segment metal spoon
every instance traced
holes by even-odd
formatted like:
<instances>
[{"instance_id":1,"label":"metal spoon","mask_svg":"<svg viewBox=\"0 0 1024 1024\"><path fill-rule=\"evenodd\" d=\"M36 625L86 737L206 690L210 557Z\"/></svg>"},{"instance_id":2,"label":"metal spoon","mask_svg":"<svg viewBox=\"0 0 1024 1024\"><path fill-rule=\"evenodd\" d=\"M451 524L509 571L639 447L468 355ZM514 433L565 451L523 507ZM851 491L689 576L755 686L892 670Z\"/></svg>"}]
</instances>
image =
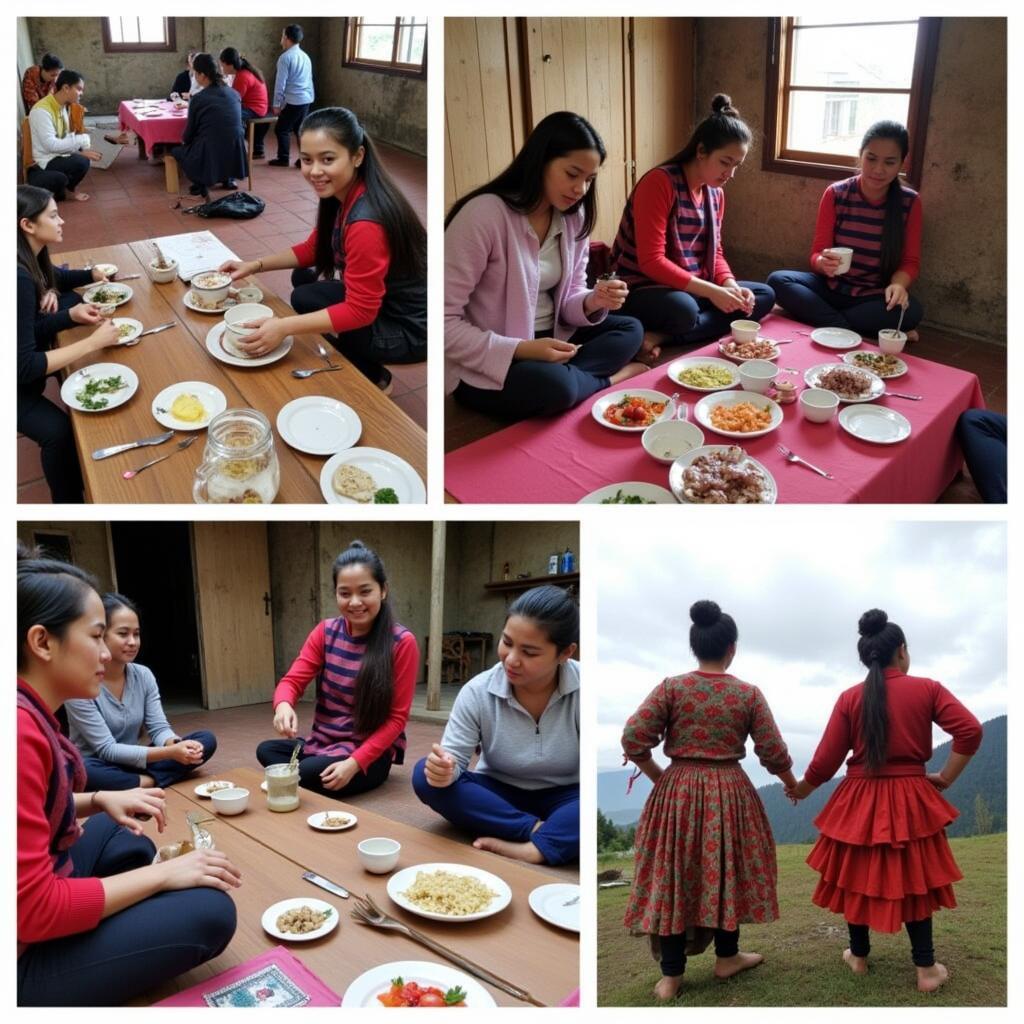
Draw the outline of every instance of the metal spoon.
<instances>
[{"instance_id":1,"label":"metal spoon","mask_svg":"<svg viewBox=\"0 0 1024 1024\"><path fill-rule=\"evenodd\" d=\"M318 353L324 360L328 367L334 367L334 365L331 361L330 355L323 345L324 344L318 342L316 346Z\"/></svg>"},{"instance_id":2,"label":"metal spoon","mask_svg":"<svg viewBox=\"0 0 1024 1024\"><path fill-rule=\"evenodd\" d=\"M312 369L298 369L290 371L292 376L299 379L305 379L317 373L334 371L343 369L343 367L336 365L331 365Z\"/></svg>"},{"instance_id":3,"label":"metal spoon","mask_svg":"<svg viewBox=\"0 0 1024 1024\"><path fill-rule=\"evenodd\" d=\"M144 464L133 470L127 470L122 473L122 477L127 480L132 479L144 470L152 466L169 458L178 451L188 448L196 439L198 435L193 434L177 444L176 449L168 454L152 460Z\"/></svg>"}]
</instances>

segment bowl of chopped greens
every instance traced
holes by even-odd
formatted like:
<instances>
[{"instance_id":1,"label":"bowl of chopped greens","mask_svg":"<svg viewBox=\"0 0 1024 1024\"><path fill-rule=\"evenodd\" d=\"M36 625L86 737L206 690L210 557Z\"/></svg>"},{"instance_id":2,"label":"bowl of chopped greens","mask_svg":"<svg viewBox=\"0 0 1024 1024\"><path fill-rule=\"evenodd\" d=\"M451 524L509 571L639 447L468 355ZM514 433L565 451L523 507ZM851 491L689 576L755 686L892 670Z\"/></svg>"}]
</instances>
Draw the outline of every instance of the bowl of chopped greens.
<instances>
[{"instance_id":1,"label":"bowl of chopped greens","mask_svg":"<svg viewBox=\"0 0 1024 1024\"><path fill-rule=\"evenodd\" d=\"M116 307L127 303L133 296L133 289L126 284L120 283L103 282L87 289L83 294L83 300L87 303L93 303L103 306L110 305Z\"/></svg>"},{"instance_id":2,"label":"bowl of chopped greens","mask_svg":"<svg viewBox=\"0 0 1024 1024\"><path fill-rule=\"evenodd\" d=\"M61 387L61 398L68 407L79 412L102 412L111 410L126 403L138 389L139 381L136 373L126 366L114 363L96 363L69 374Z\"/></svg>"},{"instance_id":3,"label":"bowl of chopped greens","mask_svg":"<svg viewBox=\"0 0 1024 1024\"><path fill-rule=\"evenodd\" d=\"M632 481L608 485L594 491L580 499L578 503L619 505L644 504L677 504L676 499L670 491L663 487L645 482Z\"/></svg>"},{"instance_id":4,"label":"bowl of chopped greens","mask_svg":"<svg viewBox=\"0 0 1024 1024\"><path fill-rule=\"evenodd\" d=\"M118 331L118 345L132 345L143 331L143 324L139 321L133 318L125 318L117 317L112 319L112 322Z\"/></svg>"}]
</instances>

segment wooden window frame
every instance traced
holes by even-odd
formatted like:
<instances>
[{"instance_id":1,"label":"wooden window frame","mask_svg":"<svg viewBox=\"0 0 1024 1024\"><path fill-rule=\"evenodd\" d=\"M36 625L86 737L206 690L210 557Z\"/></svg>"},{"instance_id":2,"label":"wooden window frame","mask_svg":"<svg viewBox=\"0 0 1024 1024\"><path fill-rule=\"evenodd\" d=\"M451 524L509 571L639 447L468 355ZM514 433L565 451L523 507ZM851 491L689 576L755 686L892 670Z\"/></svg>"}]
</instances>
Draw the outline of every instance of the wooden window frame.
<instances>
[{"instance_id":1,"label":"wooden window frame","mask_svg":"<svg viewBox=\"0 0 1024 1024\"><path fill-rule=\"evenodd\" d=\"M111 53L175 52L177 51L175 17L164 17L165 29L165 41L161 43L146 42L140 43L124 43L114 42L111 37L109 21L108 17L101 18L104 53Z\"/></svg>"},{"instance_id":2,"label":"wooden window frame","mask_svg":"<svg viewBox=\"0 0 1024 1024\"><path fill-rule=\"evenodd\" d=\"M795 18L768 18L768 34L765 115L765 145L763 150L762 169L767 171L836 180L848 177L857 169L856 159L785 149L788 127L788 94L792 55L791 37ZM919 188L922 180L929 110L942 18L922 17L918 19L919 28L909 98L907 125L910 141L910 149L902 177L911 187ZM826 91L837 94L845 92L860 94L902 92L907 90L830 87Z\"/></svg>"},{"instance_id":3,"label":"wooden window frame","mask_svg":"<svg viewBox=\"0 0 1024 1024\"><path fill-rule=\"evenodd\" d=\"M392 53L392 60L388 62L373 61L357 57L358 36L364 17L345 17L344 22L344 47L342 66L357 70L368 71L393 76L413 78L426 78L428 53L427 26L424 24L424 41L423 60L421 65L404 64L396 61L396 54L402 21L401 17L395 17Z\"/></svg>"}]
</instances>

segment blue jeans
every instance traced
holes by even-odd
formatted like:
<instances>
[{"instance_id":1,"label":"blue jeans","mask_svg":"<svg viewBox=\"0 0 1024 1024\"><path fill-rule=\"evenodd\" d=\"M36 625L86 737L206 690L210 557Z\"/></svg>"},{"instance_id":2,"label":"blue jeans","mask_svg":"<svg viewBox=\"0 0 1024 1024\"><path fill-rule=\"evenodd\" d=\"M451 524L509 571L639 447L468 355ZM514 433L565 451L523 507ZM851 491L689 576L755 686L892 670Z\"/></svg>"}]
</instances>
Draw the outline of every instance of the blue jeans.
<instances>
[{"instance_id":1,"label":"blue jeans","mask_svg":"<svg viewBox=\"0 0 1024 1024\"><path fill-rule=\"evenodd\" d=\"M347 785L339 789L331 790L324 787L319 776L329 765L345 759L343 755L327 756L300 752L298 765L301 786L326 797L338 799L369 791L382 785L388 777L392 766L392 752L388 750L368 766L366 772L358 771ZM262 741L257 748L257 759L263 767L289 762L296 741L284 739Z\"/></svg>"},{"instance_id":2,"label":"blue jeans","mask_svg":"<svg viewBox=\"0 0 1024 1024\"><path fill-rule=\"evenodd\" d=\"M419 799L460 829L473 833L476 837L490 836L510 841L532 841L548 864L555 865L577 861L579 854L579 785L568 785L536 790L526 790L502 782L482 773L465 771L449 787L433 787L426 781L424 757L414 766L413 787ZM537 828L538 821L544 822Z\"/></svg>"},{"instance_id":3,"label":"blue jeans","mask_svg":"<svg viewBox=\"0 0 1024 1024\"><path fill-rule=\"evenodd\" d=\"M646 330L670 334L669 344L691 344L711 340L729 333L731 321L748 317L743 312L723 313L708 299L695 297L686 292L662 286L653 286L632 289L621 311L640 320ZM748 288L755 296L755 306L749 318L758 321L770 312L775 302L775 294L768 285L755 282L737 282L741 287Z\"/></svg>"},{"instance_id":4,"label":"blue jeans","mask_svg":"<svg viewBox=\"0 0 1024 1024\"><path fill-rule=\"evenodd\" d=\"M961 415L957 424L957 433L969 471L980 495L985 502L1005 504L1007 500L1007 419L1005 415L972 408Z\"/></svg>"},{"instance_id":5,"label":"blue jeans","mask_svg":"<svg viewBox=\"0 0 1024 1024\"><path fill-rule=\"evenodd\" d=\"M811 272L783 270L774 272L768 277L768 283L774 289L778 303L796 320L815 327L835 327L844 328L874 340L879 330L898 327L901 310L899 306L887 311L883 295L866 296L851 296L829 288L826 276ZM909 305L903 317L902 329L908 331L917 327L923 316L922 306L916 298L910 296Z\"/></svg>"},{"instance_id":6,"label":"blue jeans","mask_svg":"<svg viewBox=\"0 0 1024 1024\"><path fill-rule=\"evenodd\" d=\"M637 320L629 316L609 315L599 324L578 328L572 335L572 342L581 346L576 355L566 363L552 363L536 360L520 360L512 362L501 390L482 389L460 382L453 396L463 405L488 415L517 420L560 413L572 408L592 395L609 386L609 378L628 363L640 350L643 340L643 328Z\"/></svg>"},{"instance_id":7,"label":"blue jeans","mask_svg":"<svg viewBox=\"0 0 1024 1024\"><path fill-rule=\"evenodd\" d=\"M145 774L153 778L157 787L164 788L185 778L201 765L207 763L217 749L217 740L213 733L208 731L195 731L181 738L200 742L204 749L203 758L199 765L186 765L170 759L151 762L142 770L111 763L90 755L83 758L87 772L85 791L114 790L125 790L140 786L140 775Z\"/></svg>"},{"instance_id":8,"label":"blue jeans","mask_svg":"<svg viewBox=\"0 0 1024 1024\"><path fill-rule=\"evenodd\" d=\"M93 930L30 945L17 961L19 1006L96 1006L122 1004L222 953L236 929L236 909L230 895L210 887L161 892L100 921ZM156 850L149 838L134 836L103 813L87 819L82 837L72 846L73 877L107 877L151 864Z\"/></svg>"}]
</instances>

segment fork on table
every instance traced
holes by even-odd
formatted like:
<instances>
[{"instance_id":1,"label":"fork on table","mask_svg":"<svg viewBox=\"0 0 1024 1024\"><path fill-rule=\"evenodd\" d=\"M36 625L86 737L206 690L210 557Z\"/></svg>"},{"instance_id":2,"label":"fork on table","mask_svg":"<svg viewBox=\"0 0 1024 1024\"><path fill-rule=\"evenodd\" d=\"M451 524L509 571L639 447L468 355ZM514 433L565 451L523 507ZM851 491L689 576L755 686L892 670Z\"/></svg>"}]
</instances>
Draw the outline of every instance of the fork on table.
<instances>
[{"instance_id":1,"label":"fork on table","mask_svg":"<svg viewBox=\"0 0 1024 1024\"><path fill-rule=\"evenodd\" d=\"M776 448L785 458L788 462L801 464L814 471L820 475L828 479L833 479L833 475L825 471L805 460L780 443L776 443Z\"/></svg>"}]
</instances>

